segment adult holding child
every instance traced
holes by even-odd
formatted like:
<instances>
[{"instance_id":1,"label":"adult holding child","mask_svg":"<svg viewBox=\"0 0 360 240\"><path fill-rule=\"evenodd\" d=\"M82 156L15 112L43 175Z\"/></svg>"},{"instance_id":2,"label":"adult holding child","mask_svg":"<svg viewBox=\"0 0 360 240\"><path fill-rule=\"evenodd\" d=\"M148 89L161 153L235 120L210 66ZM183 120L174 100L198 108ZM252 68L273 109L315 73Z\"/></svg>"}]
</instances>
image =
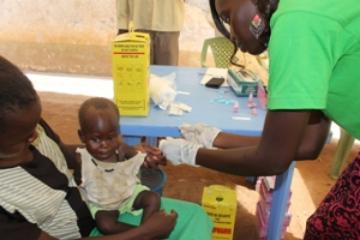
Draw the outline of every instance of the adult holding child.
<instances>
[{"instance_id":1,"label":"adult holding child","mask_svg":"<svg viewBox=\"0 0 360 240\"><path fill-rule=\"evenodd\" d=\"M13 64L0 56L0 235L5 239L92 239L95 222L80 195L78 188L74 185L73 176L71 170L75 165L74 150L63 144L59 138L41 118L41 107L40 100L29 79ZM111 235L94 237L98 239L156 239L168 237L171 239L209 239L211 235L212 224L207 216L200 206L186 202L161 198L161 210L152 214L137 228L142 216L124 217L124 222L132 225L133 227L123 232Z\"/></svg>"}]
</instances>

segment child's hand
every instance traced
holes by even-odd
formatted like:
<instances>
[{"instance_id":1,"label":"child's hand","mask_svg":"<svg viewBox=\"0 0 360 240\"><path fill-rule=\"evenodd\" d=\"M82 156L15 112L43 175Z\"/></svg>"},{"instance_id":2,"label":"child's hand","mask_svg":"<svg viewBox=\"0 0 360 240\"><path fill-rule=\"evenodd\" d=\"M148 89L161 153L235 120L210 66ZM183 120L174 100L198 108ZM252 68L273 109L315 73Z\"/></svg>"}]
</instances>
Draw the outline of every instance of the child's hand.
<instances>
[{"instance_id":1,"label":"child's hand","mask_svg":"<svg viewBox=\"0 0 360 240\"><path fill-rule=\"evenodd\" d=\"M157 238L155 239L162 238L160 239L166 238L168 237L176 224L177 214L173 209L170 213L167 213L163 210L158 211L160 212L156 212L151 215L143 224L146 230L145 230L151 238Z\"/></svg>"},{"instance_id":2,"label":"child's hand","mask_svg":"<svg viewBox=\"0 0 360 240\"><path fill-rule=\"evenodd\" d=\"M151 146L146 144L140 144L142 145L137 145L136 148L138 151L146 153L147 155L144 162L144 166L150 168L155 168L159 165L166 165L166 160L162 153L161 153L160 149Z\"/></svg>"}]
</instances>

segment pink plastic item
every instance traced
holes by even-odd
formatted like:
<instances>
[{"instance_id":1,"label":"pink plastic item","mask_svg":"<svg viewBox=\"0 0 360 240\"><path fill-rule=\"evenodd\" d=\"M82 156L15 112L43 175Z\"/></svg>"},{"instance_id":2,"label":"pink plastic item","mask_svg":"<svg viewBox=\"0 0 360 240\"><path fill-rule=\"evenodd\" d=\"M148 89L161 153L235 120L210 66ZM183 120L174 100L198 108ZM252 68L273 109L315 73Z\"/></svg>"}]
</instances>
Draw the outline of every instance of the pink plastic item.
<instances>
[{"instance_id":1,"label":"pink plastic item","mask_svg":"<svg viewBox=\"0 0 360 240\"><path fill-rule=\"evenodd\" d=\"M233 113L238 113L240 108L239 102L237 101L235 101L233 105Z\"/></svg>"},{"instance_id":2,"label":"pink plastic item","mask_svg":"<svg viewBox=\"0 0 360 240\"><path fill-rule=\"evenodd\" d=\"M265 87L261 81L258 85L257 95L258 101L259 99L260 106L262 109L266 109L267 107L267 93Z\"/></svg>"}]
</instances>

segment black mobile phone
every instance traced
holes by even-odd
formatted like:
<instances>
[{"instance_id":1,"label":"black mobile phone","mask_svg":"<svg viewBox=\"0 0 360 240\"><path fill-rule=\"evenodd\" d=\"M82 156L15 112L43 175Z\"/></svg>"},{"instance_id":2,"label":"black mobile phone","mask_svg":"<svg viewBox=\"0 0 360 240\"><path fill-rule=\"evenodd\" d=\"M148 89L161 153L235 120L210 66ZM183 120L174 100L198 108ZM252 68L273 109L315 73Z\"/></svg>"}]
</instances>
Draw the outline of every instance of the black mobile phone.
<instances>
[{"instance_id":1,"label":"black mobile phone","mask_svg":"<svg viewBox=\"0 0 360 240\"><path fill-rule=\"evenodd\" d=\"M225 79L222 77L214 77L212 78L207 82L205 84L206 87L213 88L218 88L224 83Z\"/></svg>"}]
</instances>

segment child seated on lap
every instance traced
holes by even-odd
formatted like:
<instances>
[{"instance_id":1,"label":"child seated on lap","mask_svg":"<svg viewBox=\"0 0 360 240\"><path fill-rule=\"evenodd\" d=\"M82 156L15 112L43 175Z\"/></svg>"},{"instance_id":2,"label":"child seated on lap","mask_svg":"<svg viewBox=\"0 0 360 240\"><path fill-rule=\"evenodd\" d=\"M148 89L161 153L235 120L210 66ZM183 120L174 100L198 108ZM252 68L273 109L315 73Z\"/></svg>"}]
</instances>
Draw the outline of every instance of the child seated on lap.
<instances>
[{"instance_id":1,"label":"child seated on lap","mask_svg":"<svg viewBox=\"0 0 360 240\"><path fill-rule=\"evenodd\" d=\"M140 168L147 157L146 154L139 152L134 148L124 143L120 134L119 121L119 112L117 107L111 100L104 98L90 98L83 103L79 110L79 120L80 128L78 132L80 138L85 148L77 148L77 166L75 169L75 179L81 191L96 222L98 229L104 234L110 234L124 231L130 228L128 225L117 221L118 215L127 212L136 215L141 214L141 208L143 211L141 222L145 221L155 212L159 211L160 207L160 196L156 193L151 191L145 186L141 184L138 176ZM157 154L161 154L159 150Z\"/></svg>"}]
</instances>

